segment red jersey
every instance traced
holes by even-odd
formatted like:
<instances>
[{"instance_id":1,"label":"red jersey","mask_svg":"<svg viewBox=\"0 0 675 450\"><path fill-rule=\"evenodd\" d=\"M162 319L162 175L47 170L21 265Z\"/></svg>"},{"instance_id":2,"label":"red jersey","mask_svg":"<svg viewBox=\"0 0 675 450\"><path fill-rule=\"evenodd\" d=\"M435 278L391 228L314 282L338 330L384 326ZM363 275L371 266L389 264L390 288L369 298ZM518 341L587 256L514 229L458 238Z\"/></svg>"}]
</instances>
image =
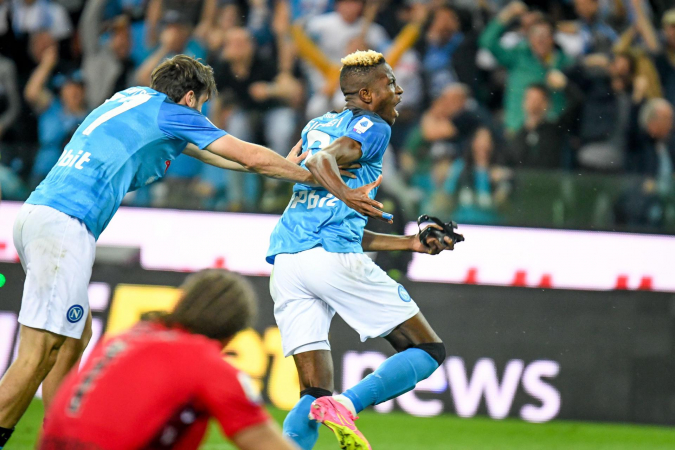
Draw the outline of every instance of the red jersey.
<instances>
[{"instance_id":1,"label":"red jersey","mask_svg":"<svg viewBox=\"0 0 675 450\"><path fill-rule=\"evenodd\" d=\"M202 336L152 323L140 323L127 332L99 344L81 370L68 376L59 390L47 415L40 450L76 449L81 450L196 449L204 436L209 417L213 416L218 420L225 435L230 437L247 428L270 420L250 385L247 377L222 359L219 343Z\"/></svg>"}]
</instances>

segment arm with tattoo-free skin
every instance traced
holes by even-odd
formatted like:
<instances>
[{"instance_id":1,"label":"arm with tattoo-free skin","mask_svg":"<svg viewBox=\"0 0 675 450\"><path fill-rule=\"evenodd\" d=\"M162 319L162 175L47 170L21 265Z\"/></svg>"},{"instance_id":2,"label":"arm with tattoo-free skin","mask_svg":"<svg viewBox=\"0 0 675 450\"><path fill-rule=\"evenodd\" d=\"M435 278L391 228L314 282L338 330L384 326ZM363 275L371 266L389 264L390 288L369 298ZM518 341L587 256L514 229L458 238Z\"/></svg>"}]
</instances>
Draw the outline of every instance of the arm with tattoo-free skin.
<instances>
[{"instance_id":1,"label":"arm with tattoo-free skin","mask_svg":"<svg viewBox=\"0 0 675 450\"><path fill-rule=\"evenodd\" d=\"M302 141L299 141L284 159L298 168L291 168L286 164L276 171L267 169L257 169L254 167L248 167L243 163L237 162L233 159L229 159L223 152L219 153L217 149L221 148L216 144L216 151L211 151L211 145L207 147L207 150L200 150L195 144L188 144L183 153L212 166L228 170L243 172L256 172L274 178L278 178L293 182L299 182L314 186L320 186L309 172L297 166L308 156L308 152L302 153ZM351 178L356 178L356 176L347 170L361 167L357 164L348 164L340 167L340 173L344 176ZM263 147L237 140L248 146L259 147L255 150L265 149L265 154L272 151ZM280 157L271 156L272 161L278 161ZM261 170L268 170L264 174Z\"/></svg>"},{"instance_id":2,"label":"arm with tattoo-free skin","mask_svg":"<svg viewBox=\"0 0 675 450\"><path fill-rule=\"evenodd\" d=\"M448 236L444 236L444 242L439 241L436 237L430 236L426 239L426 245L422 244L419 238L419 232L417 235L401 236L376 233L364 229L364 234L362 240L362 247L364 251L409 251L428 254L435 255L445 250L454 250L454 241ZM442 230L442 228L434 224L428 226Z\"/></svg>"},{"instance_id":3,"label":"arm with tattoo-free skin","mask_svg":"<svg viewBox=\"0 0 675 450\"><path fill-rule=\"evenodd\" d=\"M366 216L393 223L392 219L383 218L382 204L369 197L369 193L381 183L382 175L375 181L358 188L352 189L342 180L339 167L357 162L362 157L361 144L353 139L344 136L337 139L320 151L307 158L306 165L316 181L337 198L344 202L347 206Z\"/></svg>"}]
</instances>

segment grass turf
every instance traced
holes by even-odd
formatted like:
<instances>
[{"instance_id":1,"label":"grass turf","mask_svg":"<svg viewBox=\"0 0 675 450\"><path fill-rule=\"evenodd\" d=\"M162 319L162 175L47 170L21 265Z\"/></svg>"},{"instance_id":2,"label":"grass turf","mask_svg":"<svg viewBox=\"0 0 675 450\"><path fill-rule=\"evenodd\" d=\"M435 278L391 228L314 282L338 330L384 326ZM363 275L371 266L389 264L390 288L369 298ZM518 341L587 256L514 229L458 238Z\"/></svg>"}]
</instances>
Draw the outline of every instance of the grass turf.
<instances>
[{"instance_id":1,"label":"grass turf","mask_svg":"<svg viewBox=\"0 0 675 450\"><path fill-rule=\"evenodd\" d=\"M521 450L618 450L675 449L675 428L597 423L564 422L560 421L543 424L533 424L511 419L496 421L485 418L463 419L448 415L431 418L416 418L400 413L382 415L366 410L358 422L360 428L376 450L498 450L516 449ZM41 400L34 400L5 450L33 450L37 432L42 422L43 410ZM202 450L226 450L233 449L224 439L216 426L212 425ZM338 449L337 444L329 430L322 427L316 450ZM279 421L284 419L286 412L270 409L271 414Z\"/></svg>"}]
</instances>

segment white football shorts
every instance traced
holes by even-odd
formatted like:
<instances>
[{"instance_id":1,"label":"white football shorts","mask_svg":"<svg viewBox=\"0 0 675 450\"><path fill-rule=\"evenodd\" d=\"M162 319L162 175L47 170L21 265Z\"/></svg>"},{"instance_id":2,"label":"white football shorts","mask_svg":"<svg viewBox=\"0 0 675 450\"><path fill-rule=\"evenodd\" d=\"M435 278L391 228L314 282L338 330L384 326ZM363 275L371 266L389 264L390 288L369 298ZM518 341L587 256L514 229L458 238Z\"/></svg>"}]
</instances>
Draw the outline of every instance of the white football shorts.
<instances>
[{"instance_id":1,"label":"white football shorts","mask_svg":"<svg viewBox=\"0 0 675 450\"><path fill-rule=\"evenodd\" d=\"M48 206L24 204L20 210L14 225L14 243L26 275L19 322L28 327L45 330L64 336L79 339L82 335L89 312L88 291L95 255L96 241L83 222Z\"/></svg>"},{"instance_id":2,"label":"white football shorts","mask_svg":"<svg viewBox=\"0 0 675 450\"><path fill-rule=\"evenodd\" d=\"M387 336L394 328L419 313L419 308L402 285L394 281L365 254L357 253L330 253L319 247L295 254L281 254L276 256L270 283L270 290L274 303L275 318L281 334L284 355L288 356L313 350L330 350L328 336L331 320L336 312L359 334L362 341L370 338Z\"/></svg>"}]
</instances>

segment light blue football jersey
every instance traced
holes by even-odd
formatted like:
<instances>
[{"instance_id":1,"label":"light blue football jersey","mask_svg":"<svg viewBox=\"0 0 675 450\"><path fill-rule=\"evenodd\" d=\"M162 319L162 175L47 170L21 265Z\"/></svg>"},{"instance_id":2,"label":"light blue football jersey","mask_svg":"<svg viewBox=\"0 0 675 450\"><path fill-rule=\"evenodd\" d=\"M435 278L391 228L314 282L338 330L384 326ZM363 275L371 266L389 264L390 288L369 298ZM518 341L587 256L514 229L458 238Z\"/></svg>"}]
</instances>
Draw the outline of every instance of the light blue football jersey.
<instances>
[{"instance_id":1,"label":"light blue football jersey","mask_svg":"<svg viewBox=\"0 0 675 450\"><path fill-rule=\"evenodd\" d=\"M294 185L292 198L272 233L266 260L272 264L276 255L286 253L296 253L320 246L330 253L362 253L361 241L367 217L354 211L323 188L298 184ZM382 172L382 159L389 142L391 131L390 126L376 114L359 109L347 110L340 113L328 113L309 122L302 131L302 139L303 151L308 150L314 154L340 137L345 136L361 143L362 157L358 162L363 166L355 171L356 179L351 179L346 177L342 178L350 188L356 188L375 181ZM370 193L371 198L375 197L377 189L373 189Z\"/></svg>"},{"instance_id":2,"label":"light blue football jersey","mask_svg":"<svg viewBox=\"0 0 675 450\"><path fill-rule=\"evenodd\" d=\"M176 104L164 94L146 87L133 87L118 93L90 113L80 125L67 145L57 163L28 199L26 203L49 206L82 221L97 239L113 217L126 194L163 177L173 160L182 153L188 143L192 143L202 149L227 133L213 125L206 117L192 108Z\"/></svg>"}]
</instances>

